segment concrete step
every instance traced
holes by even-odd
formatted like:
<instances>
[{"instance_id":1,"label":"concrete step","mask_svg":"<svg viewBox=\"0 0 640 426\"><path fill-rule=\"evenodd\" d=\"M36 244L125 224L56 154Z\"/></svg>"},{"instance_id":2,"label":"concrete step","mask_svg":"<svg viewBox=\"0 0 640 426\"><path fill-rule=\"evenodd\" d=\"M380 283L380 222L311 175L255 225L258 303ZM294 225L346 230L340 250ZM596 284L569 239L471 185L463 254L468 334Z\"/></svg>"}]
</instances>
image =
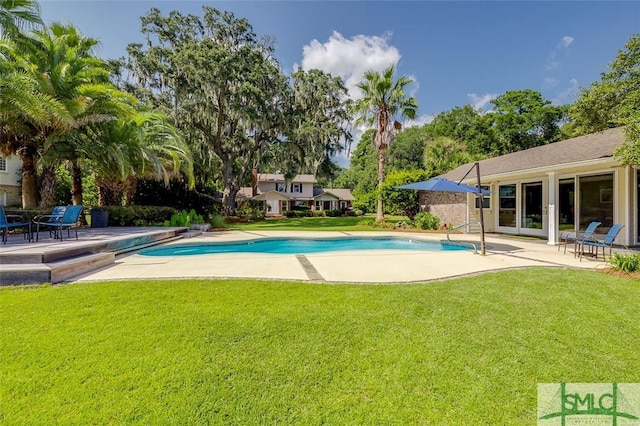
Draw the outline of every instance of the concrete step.
<instances>
[{"instance_id":1,"label":"concrete step","mask_svg":"<svg viewBox=\"0 0 640 426\"><path fill-rule=\"evenodd\" d=\"M79 256L64 260L43 264L8 264L0 265L0 285L36 284L47 283L57 283L96 269L109 265L115 262L115 253L111 252L106 252Z\"/></svg>"},{"instance_id":2,"label":"concrete step","mask_svg":"<svg viewBox=\"0 0 640 426\"><path fill-rule=\"evenodd\" d=\"M44 264L40 263L38 264L4 264L0 265L0 285L4 286L9 285L34 284L39 284L51 282L50 280L51 274L51 268Z\"/></svg>"},{"instance_id":3,"label":"concrete step","mask_svg":"<svg viewBox=\"0 0 640 426\"><path fill-rule=\"evenodd\" d=\"M116 256L133 251L183 238L186 228L171 228L139 233L134 232L128 233L125 227L124 232L117 230L110 235L107 231L97 239L88 233L78 240L72 239L62 242L58 240L52 240L39 243L29 243L10 245L0 251L0 285L58 283L114 263ZM194 233L200 235L202 231L190 231Z\"/></svg>"},{"instance_id":4,"label":"concrete step","mask_svg":"<svg viewBox=\"0 0 640 426\"><path fill-rule=\"evenodd\" d=\"M100 253L82 256L62 261L56 262L52 264L48 264L51 268L51 274L50 283L57 283L93 270L98 269L111 264L115 263L115 253L111 252L103 252L105 253Z\"/></svg>"}]
</instances>

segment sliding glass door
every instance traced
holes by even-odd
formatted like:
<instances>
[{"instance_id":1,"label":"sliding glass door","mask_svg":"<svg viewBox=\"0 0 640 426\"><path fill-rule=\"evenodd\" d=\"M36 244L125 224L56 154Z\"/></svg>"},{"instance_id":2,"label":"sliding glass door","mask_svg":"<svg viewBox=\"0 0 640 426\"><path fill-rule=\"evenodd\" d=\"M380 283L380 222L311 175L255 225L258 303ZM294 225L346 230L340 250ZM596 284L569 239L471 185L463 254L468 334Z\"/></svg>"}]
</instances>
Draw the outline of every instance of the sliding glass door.
<instances>
[{"instance_id":1,"label":"sliding glass door","mask_svg":"<svg viewBox=\"0 0 640 426\"><path fill-rule=\"evenodd\" d=\"M575 229L575 181L574 177L569 179L564 179L559 181L559 190L558 194L559 204L559 230L562 231Z\"/></svg>"},{"instance_id":2,"label":"sliding glass door","mask_svg":"<svg viewBox=\"0 0 640 426\"><path fill-rule=\"evenodd\" d=\"M542 230L543 226L543 187L542 182L532 182L530 183L523 183L522 186L521 226L522 228Z\"/></svg>"},{"instance_id":3,"label":"sliding glass door","mask_svg":"<svg viewBox=\"0 0 640 426\"><path fill-rule=\"evenodd\" d=\"M579 219L580 229L584 229L593 221L597 221L602 222L597 233L606 233L613 224L614 212L614 193L613 174L602 174L604 175L586 176L579 177L580 204Z\"/></svg>"}]
</instances>

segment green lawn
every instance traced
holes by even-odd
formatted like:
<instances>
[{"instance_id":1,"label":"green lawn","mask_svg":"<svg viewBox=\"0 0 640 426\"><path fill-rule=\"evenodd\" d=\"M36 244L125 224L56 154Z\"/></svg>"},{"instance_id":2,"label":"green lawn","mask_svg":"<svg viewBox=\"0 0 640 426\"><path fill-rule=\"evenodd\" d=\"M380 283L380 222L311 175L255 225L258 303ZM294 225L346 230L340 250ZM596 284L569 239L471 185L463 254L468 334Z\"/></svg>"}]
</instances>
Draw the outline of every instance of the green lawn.
<instances>
[{"instance_id":1,"label":"green lawn","mask_svg":"<svg viewBox=\"0 0 640 426\"><path fill-rule=\"evenodd\" d=\"M357 224L368 219L375 219L375 216L368 215L363 217L316 217L294 218L286 218L270 219L256 222L244 223L236 223L224 225L230 229L237 230L277 230L300 231L367 231L386 230ZM405 216L385 216L385 221L394 224L400 221L409 221Z\"/></svg>"},{"instance_id":2,"label":"green lawn","mask_svg":"<svg viewBox=\"0 0 640 426\"><path fill-rule=\"evenodd\" d=\"M535 424L537 382L640 382L638 363L640 323L637 319L640 284L595 272L540 268L491 274L422 285L322 285L303 283L235 280L135 281L0 289L0 424L332 424Z\"/></svg>"}]
</instances>

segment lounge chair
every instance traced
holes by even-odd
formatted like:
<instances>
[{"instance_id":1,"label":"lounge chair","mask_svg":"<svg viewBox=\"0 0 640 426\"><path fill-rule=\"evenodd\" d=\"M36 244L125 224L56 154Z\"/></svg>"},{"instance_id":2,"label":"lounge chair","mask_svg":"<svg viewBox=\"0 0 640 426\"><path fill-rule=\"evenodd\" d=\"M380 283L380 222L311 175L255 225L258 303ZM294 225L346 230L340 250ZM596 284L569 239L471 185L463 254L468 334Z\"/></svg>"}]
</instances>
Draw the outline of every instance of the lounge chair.
<instances>
[{"instance_id":1,"label":"lounge chair","mask_svg":"<svg viewBox=\"0 0 640 426\"><path fill-rule=\"evenodd\" d=\"M603 240L597 240L592 236L589 238L579 240L577 244L579 245L580 249L580 261L584 253L584 247L587 246L591 248L595 248L595 256L597 260L597 257L599 248L603 248L603 260L606 260L605 251L607 247L610 249L610 256L611 256L613 244L619 233L624 226L620 224L614 224L605 236Z\"/></svg>"},{"instance_id":2,"label":"lounge chair","mask_svg":"<svg viewBox=\"0 0 640 426\"><path fill-rule=\"evenodd\" d=\"M55 206L50 214L46 215L38 215L33 218L32 221L34 224L38 224L38 229L40 225L45 226L51 224L59 223L62 219L66 210L67 206ZM50 236L51 238L55 228L49 226Z\"/></svg>"},{"instance_id":3,"label":"lounge chair","mask_svg":"<svg viewBox=\"0 0 640 426\"><path fill-rule=\"evenodd\" d=\"M567 244L571 241L573 241L575 250L577 250L577 246L578 240L591 238L596 229L601 223L601 222L594 221L589 224L584 232L563 232L560 234L559 241L558 252L564 240L564 253L566 253ZM574 250L574 257L576 252Z\"/></svg>"},{"instance_id":4,"label":"lounge chair","mask_svg":"<svg viewBox=\"0 0 640 426\"><path fill-rule=\"evenodd\" d=\"M62 231L67 228L68 238L70 238L70 229L75 229L76 241L78 238L77 230L79 226L79 217L83 210L83 205L78 205L76 206L70 206L66 207L64 214L58 222L52 223L47 221L43 222L37 222L35 223L37 227L36 242L39 238L40 226L48 227L54 230L54 237L63 240Z\"/></svg>"},{"instance_id":5,"label":"lounge chair","mask_svg":"<svg viewBox=\"0 0 640 426\"><path fill-rule=\"evenodd\" d=\"M9 229L18 228L22 228L26 230L25 238L26 236L30 242L31 240L31 222L20 215L7 215L3 207L0 205L0 228L2 231L2 240L5 245L7 242Z\"/></svg>"}]
</instances>

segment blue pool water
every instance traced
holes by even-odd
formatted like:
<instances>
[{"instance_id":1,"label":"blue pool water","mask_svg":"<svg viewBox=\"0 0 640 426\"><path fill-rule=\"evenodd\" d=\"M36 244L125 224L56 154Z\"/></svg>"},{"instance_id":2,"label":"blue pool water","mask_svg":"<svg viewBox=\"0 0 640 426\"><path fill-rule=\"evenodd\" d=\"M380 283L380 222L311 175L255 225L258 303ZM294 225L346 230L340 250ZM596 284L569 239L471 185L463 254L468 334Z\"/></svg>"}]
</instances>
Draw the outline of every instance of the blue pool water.
<instances>
[{"instance_id":1,"label":"blue pool water","mask_svg":"<svg viewBox=\"0 0 640 426\"><path fill-rule=\"evenodd\" d=\"M335 251L356 250L412 250L435 251L468 250L469 247L453 244L401 238L362 238L336 238L314 239L292 238L281 238L254 240L241 242L221 243L183 244L143 250L139 254L149 256L174 256L208 254L225 253L261 253L284 254L305 254Z\"/></svg>"}]
</instances>

